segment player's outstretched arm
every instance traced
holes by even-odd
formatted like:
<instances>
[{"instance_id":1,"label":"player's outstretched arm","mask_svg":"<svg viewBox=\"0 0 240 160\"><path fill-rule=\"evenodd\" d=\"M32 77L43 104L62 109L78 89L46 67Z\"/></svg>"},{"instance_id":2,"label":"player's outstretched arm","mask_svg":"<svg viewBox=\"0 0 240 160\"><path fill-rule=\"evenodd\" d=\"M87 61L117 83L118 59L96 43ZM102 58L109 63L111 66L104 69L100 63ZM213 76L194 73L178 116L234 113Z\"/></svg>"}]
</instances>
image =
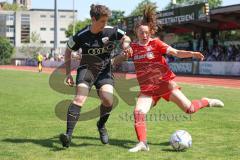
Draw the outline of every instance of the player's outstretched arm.
<instances>
[{"instance_id":1,"label":"player's outstretched arm","mask_svg":"<svg viewBox=\"0 0 240 160\"><path fill-rule=\"evenodd\" d=\"M71 75L71 53L72 51L67 47L65 51L65 58L64 56L65 60L64 58L65 61L66 75L67 76L65 82L66 80L66 84L70 86L73 86L74 82L73 79Z\"/></svg>"},{"instance_id":2,"label":"player's outstretched arm","mask_svg":"<svg viewBox=\"0 0 240 160\"><path fill-rule=\"evenodd\" d=\"M122 49L125 50L129 49L131 46L130 47L131 40L129 36L125 35L124 35L121 40L120 39Z\"/></svg>"},{"instance_id":3,"label":"player's outstretched arm","mask_svg":"<svg viewBox=\"0 0 240 160\"><path fill-rule=\"evenodd\" d=\"M122 51L123 52L119 55L118 55L111 59L111 63L112 65L116 65L119 64L128 59L129 55L132 54L132 50L130 47L128 50Z\"/></svg>"},{"instance_id":4,"label":"player's outstretched arm","mask_svg":"<svg viewBox=\"0 0 240 160\"><path fill-rule=\"evenodd\" d=\"M204 55L202 53L198 52L188 51L182 50L178 50L173 48L169 48L168 50L168 54L179 58L196 58L202 60L204 59Z\"/></svg>"},{"instance_id":5,"label":"player's outstretched arm","mask_svg":"<svg viewBox=\"0 0 240 160\"><path fill-rule=\"evenodd\" d=\"M114 59L113 57L111 61L112 65L116 65L121 63L122 62L128 59L128 57L131 57L133 53L133 51L130 45L131 41L131 40L128 36L124 35L122 39L120 40L121 42L121 46L123 50L121 54L114 57Z\"/></svg>"}]
</instances>

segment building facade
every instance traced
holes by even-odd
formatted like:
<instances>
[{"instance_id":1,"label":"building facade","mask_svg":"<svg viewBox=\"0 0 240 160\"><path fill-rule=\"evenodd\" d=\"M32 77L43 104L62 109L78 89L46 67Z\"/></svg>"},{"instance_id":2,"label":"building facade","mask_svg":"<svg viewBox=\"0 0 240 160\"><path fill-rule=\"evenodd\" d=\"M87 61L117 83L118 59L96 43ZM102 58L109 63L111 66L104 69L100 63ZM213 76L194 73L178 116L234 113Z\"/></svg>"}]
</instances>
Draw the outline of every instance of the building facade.
<instances>
[{"instance_id":1,"label":"building facade","mask_svg":"<svg viewBox=\"0 0 240 160\"><path fill-rule=\"evenodd\" d=\"M0 11L0 36L3 36L9 39L14 46L18 48L26 44L29 44L31 40L31 36L33 33L39 36L40 40L40 46L50 49L54 47L54 10L48 9L31 9L26 11L16 11L18 12L10 11ZM58 10L58 44L59 48L64 48L68 39L65 34L65 32L68 28L69 25L73 23L74 17L77 17L77 11L73 12L72 10Z\"/></svg>"},{"instance_id":2,"label":"building facade","mask_svg":"<svg viewBox=\"0 0 240 160\"><path fill-rule=\"evenodd\" d=\"M32 8L31 7L31 0L13 0L13 3L15 3L21 6L23 6L27 8L28 9Z\"/></svg>"},{"instance_id":3,"label":"building facade","mask_svg":"<svg viewBox=\"0 0 240 160\"><path fill-rule=\"evenodd\" d=\"M15 44L15 21L16 23L15 18L15 12L13 11L0 11L0 36L5 37L10 40L11 43L14 44Z\"/></svg>"}]
</instances>

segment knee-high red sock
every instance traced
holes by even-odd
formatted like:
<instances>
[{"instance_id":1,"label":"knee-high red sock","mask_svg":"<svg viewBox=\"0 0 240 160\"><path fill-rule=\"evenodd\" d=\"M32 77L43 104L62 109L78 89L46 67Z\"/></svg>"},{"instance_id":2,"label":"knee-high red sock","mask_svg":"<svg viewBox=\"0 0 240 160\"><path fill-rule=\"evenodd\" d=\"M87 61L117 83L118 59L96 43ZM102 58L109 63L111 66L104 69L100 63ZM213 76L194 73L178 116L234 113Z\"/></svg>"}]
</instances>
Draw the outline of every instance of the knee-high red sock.
<instances>
[{"instance_id":1,"label":"knee-high red sock","mask_svg":"<svg viewBox=\"0 0 240 160\"><path fill-rule=\"evenodd\" d=\"M209 104L209 102L208 101L203 99L204 100L193 100L191 104L191 105L187 111L186 109L186 113L191 114L197 112L199 109L207 107Z\"/></svg>"},{"instance_id":2,"label":"knee-high red sock","mask_svg":"<svg viewBox=\"0 0 240 160\"><path fill-rule=\"evenodd\" d=\"M141 141L146 142L146 127L145 118L145 114L139 111L134 111L134 115L135 123L134 122L135 129L137 136L138 140Z\"/></svg>"}]
</instances>

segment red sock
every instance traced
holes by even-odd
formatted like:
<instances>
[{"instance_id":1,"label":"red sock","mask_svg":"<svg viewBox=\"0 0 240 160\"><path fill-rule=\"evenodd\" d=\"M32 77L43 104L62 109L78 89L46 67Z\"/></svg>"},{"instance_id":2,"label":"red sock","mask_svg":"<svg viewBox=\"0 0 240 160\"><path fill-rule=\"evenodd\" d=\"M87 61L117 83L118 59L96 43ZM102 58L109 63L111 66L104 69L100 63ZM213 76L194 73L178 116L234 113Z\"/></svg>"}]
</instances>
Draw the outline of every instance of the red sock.
<instances>
[{"instance_id":1,"label":"red sock","mask_svg":"<svg viewBox=\"0 0 240 160\"><path fill-rule=\"evenodd\" d=\"M207 100L193 100L189 109L185 111L187 112L185 113L191 114L197 112L199 109L207 107L209 104Z\"/></svg>"},{"instance_id":2,"label":"red sock","mask_svg":"<svg viewBox=\"0 0 240 160\"><path fill-rule=\"evenodd\" d=\"M137 137L139 141L143 141L146 142L146 129L145 118L145 114L140 112L141 111L134 111L134 113L135 125L134 123L136 133L137 135Z\"/></svg>"}]
</instances>

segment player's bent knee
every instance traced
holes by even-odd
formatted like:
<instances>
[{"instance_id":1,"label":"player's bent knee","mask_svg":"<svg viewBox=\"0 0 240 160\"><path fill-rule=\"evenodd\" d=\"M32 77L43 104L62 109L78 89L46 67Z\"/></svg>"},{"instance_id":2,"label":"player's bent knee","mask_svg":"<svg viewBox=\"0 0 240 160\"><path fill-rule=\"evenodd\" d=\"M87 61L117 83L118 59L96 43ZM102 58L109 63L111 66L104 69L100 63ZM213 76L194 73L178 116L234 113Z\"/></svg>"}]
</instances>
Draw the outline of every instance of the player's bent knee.
<instances>
[{"instance_id":1,"label":"player's bent knee","mask_svg":"<svg viewBox=\"0 0 240 160\"><path fill-rule=\"evenodd\" d=\"M173 90L179 88L176 82L174 81L170 81L168 86L169 90Z\"/></svg>"},{"instance_id":2,"label":"player's bent knee","mask_svg":"<svg viewBox=\"0 0 240 160\"><path fill-rule=\"evenodd\" d=\"M85 102L86 98L85 96L77 96L73 99L73 103L80 106L83 106L84 102Z\"/></svg>"},{"instance_id":3,"label":"player's bent knee","mask_svg":"<svg viewBox=\"0 0 240 160\"><path fill-rule=\"evenodd\" d=\"M137 106L134 111L134 113L138 112L139 113L147 114L149 111L151 107L152 106Z\"/></svg>"},{"instance_id":4,"label":"player's bent knee","mask_svg":"<svg viewBox=\"0 0 240 160\"><path fill-rule=\"evenodd\" d=\"M190 114L192 114L196 112L194 108L193 107L189 107L189 108L185 110L185 113Z\"/></svg>"},{"instance_id":5,"label":"player's bent knee","mask_svg":"<svg viewBox=\"0 0 240 160\"><path fill-rule=\"evenodd\" d=\"M108 87L106 84L102 89L101 87L99 94L103 105L106 106L112 106L113 104L113 92L111 86Z\"/></svg>"},{"instance_id":6,"label":"player's bent knee","mask_svg":"<svg viewBox=\"0 0 240 160\"><path fill-rule=\"evenodd\" d=\"M87 89L88 91L89 87L88 85L84 83L80 83L79 85L78 83L78 88L83 89Z\"/></svg>"},{"instance_id":7,"label":"player's bent knee","mask_svg":"<svg viewBox=\"0 0 240 160\"><path fill-rule=\"evenodd\" d=\"M104 97L103 99L102 97L102 104L105 106L112 106L113 104L113 98L109 98L108 96L108 98Z\"/></svg>"}]
</instances>

